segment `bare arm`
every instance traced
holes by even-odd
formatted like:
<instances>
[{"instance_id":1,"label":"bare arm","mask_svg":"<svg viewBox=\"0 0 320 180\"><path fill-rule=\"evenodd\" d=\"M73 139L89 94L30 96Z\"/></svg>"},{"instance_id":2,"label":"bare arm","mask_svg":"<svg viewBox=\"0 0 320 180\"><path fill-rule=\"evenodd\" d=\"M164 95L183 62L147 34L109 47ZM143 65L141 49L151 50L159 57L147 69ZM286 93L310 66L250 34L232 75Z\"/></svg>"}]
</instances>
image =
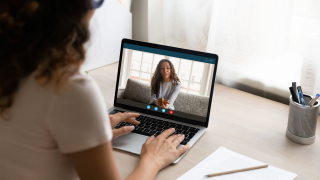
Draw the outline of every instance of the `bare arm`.
<instances>
[{"instance_id":1,"label":"bare arm","mask_svg":"<svg viewBox=\"0 0 320 180\"><path fill-rule=\"evenodd\" d=\"M116 180L121 180L121 178L115 163L114 156L113 158L112 145L110 141L109 142L91 149L85 150L83 151L70 154L72 160L74 164L79 176L81 180L105 180L109 179Z\"/></svg>"},{"instance_id":2,"label":"bare arm","mask_svg":"<svg viewBox=\"0 0 320 180\"><path fill-rule=\"evenodd\" d=\"M153 136L149 137L145 143L142 148L141 155L141 160L138 165L134 170L128 177L127 180L147 180L154 179L158 171L168 165L189 149L189 146L180 146L177 150L176 148L185 137L181 135L168 136L174 132L174 129L168 129L156 138ZM115 180L120 180L121 178L117 169L113 155L111 142L109 142L104 144L91 149L90 149L75 153L71 153L70 156L73 162L81 180L106 180L110 179Z\"/></svg>"}]
</instances>

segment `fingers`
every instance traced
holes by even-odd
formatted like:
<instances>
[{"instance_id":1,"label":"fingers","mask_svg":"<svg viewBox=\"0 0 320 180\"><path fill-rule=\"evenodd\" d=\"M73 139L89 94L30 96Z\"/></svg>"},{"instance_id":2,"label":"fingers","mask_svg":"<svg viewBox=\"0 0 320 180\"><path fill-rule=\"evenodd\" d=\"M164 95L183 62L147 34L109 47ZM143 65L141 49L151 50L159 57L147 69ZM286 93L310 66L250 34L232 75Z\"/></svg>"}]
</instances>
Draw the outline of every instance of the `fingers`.
<instances>
[{"instance_id":1,"label":"fingers","mask_svg":"<svg viewBox=\"0 0 320 180\"><path fill-rule=\"evenodd\" d=\"M166 104L170 104L169 100L163 100L162 103Z\"/></svg>"},{"instance_id":2,"label":"fingers","mask_svg":"<svg viewBox=\"0 0 320 180\"><path fill-rule=\"evenodd\" d=\"M114 129L113 132L113 139L117 138L118 136L126 134L132 131L133 129L134 131L134 126L125 126L123 127L118 129Z\"/></svg>"},{"instance_id":3,"label":"fingers","mask_svg":"<svg viewBox=\"0 0 320 180\"><path fill-rule=\"evenodd\" d=\"M125 119L121 122L127 122L135 125L139 125L141 123L134 118L127 118L129 119Z\"/></svg>"},{"instance_id":4,"label":"fingers","mask_svg":"<svg viewBox=\"0 0 320 180\"><path fill-rule=\"evenodd\" d=\"M134 117L135 118L140 116L140 114L139 113L128 112L124 113L121 113L127 117L125 118L129 118Z\"/></svg>"},{"instance_id":5,"label":"fingers","mask_svg":"<svg viewBox=\"0 0 320 180\"><path fill-rule=\"evenodd\" d=\"M164 131L158 136L156 137L159 138L164 138L165 139L170 135L175 132L175 129L173 128L169 128L171 129L168 129Z\"/></svg>"},{"instance_id":6,"label":"fingers","mask_svg":"<svg viewBox=\"0 0 320 180\"><path fill-rule=\"evenodd\" d=\"M153 135L149 137L148 137L145 143L145 144L149 144L154 138L155 140L155 136Z\"/></svg>"},{"instance_id":7,"label":"fingers","mask_svg":"<svg viewBox=\"0 0 320 180\"><path fill-rule=\"evenodd\" d=\"M184 140L185 136L186 135L178 134L176 135L169 137L171 138L172 137L172 143L176 146L177 146Z\"/></svg>"},{"instance_id":8,"label":"fingers","mask_svg":"<svg viewBox=\"0 0 320 180\"><path fill-rule=\"evenodd\" d=\"M127 122L135 125L139 125L140 123L140 122L136 120L136 116L137 117L141 115L137 113L131 113L127 112L129 113L123 113L119 114L120 122Z\"/></svg>"},{"instance_id":9,"label":"fingers","mask_svg":"<svg viewBox=\"0 0 320 180\"><path fill-rule=\"evenodd\" d=\"M177 150L179 154L180 155L184 153L188 150L190 149L190 145L188 143L187 145L181 146L177 148Z\"/></svg>"}]
</instances>

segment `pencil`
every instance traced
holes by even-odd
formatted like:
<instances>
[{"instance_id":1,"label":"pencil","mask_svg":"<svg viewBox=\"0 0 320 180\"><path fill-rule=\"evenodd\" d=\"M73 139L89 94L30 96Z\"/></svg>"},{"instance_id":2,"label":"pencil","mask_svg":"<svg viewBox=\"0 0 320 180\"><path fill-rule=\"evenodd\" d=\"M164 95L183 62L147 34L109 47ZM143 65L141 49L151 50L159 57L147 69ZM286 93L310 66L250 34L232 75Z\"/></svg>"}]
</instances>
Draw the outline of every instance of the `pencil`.
<instances>
[{"instance_id":1,"label":"pencil","mask_svg":"<svg viewBox=\"0 0 320 180\"><path fill-rule=\"evenodd\" d=\"M234 170L227 171L216 173L206 175L206 177L211 177L223 175L234 173L246 171L258 169L265 168L269 166L267 165L260 165L262 166L258 166L246 168Z\"/></svg>"}]
</instances>

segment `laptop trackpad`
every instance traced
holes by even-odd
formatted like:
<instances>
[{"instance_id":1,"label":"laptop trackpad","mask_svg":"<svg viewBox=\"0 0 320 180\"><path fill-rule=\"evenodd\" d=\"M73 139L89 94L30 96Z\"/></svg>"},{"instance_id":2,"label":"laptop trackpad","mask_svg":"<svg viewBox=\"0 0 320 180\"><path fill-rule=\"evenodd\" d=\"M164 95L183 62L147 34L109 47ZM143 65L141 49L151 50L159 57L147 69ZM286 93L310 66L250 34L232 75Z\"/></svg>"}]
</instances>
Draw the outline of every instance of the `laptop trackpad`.
<instances>
[{"instance_id":1,"label":"laptop trackpad","mask_svg":"<svg viewBox=\"0 0 320 180\"><path fill-rule=\"evenodd\" d=\"M141 135L133 133L131 133L124 135L120 136L114 140L112 142L113 148L120 149L122 150L131 152L136 154L140 154L142 146L148 137L146 136Z\"/></svg>"}]
</instances>

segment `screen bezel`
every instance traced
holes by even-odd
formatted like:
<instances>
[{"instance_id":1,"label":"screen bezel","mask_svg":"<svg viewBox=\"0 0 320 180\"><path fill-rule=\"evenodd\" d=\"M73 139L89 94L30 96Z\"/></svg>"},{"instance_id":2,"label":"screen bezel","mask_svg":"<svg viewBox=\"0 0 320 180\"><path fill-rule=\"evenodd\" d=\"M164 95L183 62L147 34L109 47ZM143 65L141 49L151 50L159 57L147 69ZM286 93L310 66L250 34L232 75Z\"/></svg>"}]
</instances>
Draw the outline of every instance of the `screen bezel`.
<instances>
[{"instance_id":1,"label":"screen bezel","mask_svg":"<svg viewBox=\"0 0 320 180\"><path fill-rule=\"evenodd\" d=\"M177 121L192 124L201 126L206 127L208 127L209 119L211 108L212 97L217 69L218 61L218 56L219 55L202 52L184 49L179 48L175 47L171 47L163 45L156 44L143 42L129 39L123 39L121 45L120 52L118 69L116 85L115 91L114 102L114 106L126 109L133 111L141 112L142 113L169 119L173 119ZM126 105L122 104L116 102L117 98L118 88L121 69L122 58L123 52L123 47L124 43L142 46L159 49L166 50L183 53L193 55L201 56L215 59L215 63L213 75L211 85L208 108L206 119L206 122L202 122L195 120L179 117L172 115L163 114L159 112L154 111Z\"/></svg>"}]
</instances>

